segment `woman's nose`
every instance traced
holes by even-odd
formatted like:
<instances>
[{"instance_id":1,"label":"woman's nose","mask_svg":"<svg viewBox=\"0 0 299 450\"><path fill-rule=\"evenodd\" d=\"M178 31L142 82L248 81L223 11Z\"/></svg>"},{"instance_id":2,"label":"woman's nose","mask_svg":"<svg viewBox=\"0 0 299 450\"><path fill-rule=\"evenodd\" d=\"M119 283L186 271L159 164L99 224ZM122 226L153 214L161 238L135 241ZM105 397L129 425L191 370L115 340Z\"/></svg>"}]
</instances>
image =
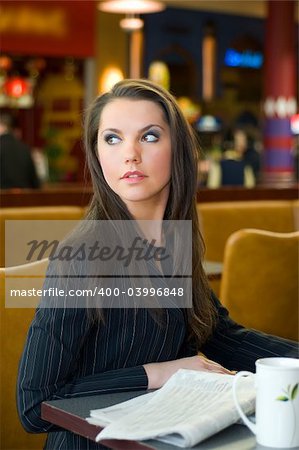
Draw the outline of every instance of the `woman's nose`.
<instances>
[{"instance_id":1,"label":"woman's nose","mask_svg":"<svg viewBox=\"0 0 299 450\"><path fill-rule=\"evenodd\" d=\"M128 163L133 162L137 163L141 162L141 154L138 143L132 143L128 145L128 146L125 153L125 162Z\"/></svg>"}]
</instances>

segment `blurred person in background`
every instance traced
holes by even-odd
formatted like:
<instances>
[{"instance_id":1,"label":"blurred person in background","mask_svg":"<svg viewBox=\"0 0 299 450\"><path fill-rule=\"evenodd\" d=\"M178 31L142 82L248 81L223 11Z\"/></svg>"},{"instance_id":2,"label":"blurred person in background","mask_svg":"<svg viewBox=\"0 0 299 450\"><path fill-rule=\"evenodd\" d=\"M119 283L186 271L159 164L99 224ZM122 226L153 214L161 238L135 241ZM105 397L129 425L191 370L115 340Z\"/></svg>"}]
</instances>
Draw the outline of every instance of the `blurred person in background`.
<instances>
[{"instance_id":1,"label":"blurred person in background","mask_svg":"<svg viewBox=\"0 0 299 450\"><path fill-rule=\"evenodd\" d=\"M248 166L252 169L256 183L258 182L260 173L261 166L261 162L260 153L256 150L254 138L243 129L236 129L234 133L234 148L238 151L243 154L243 160L246 166Z\"/></svg>"},{"instance_id":2,"label":"blurred person in background","mask_svg":"<svg viewBox=\"0 0 299 450\"><path fill-rule=\"evenodd\" d=\"M44 152L42 148L36 147L32 149L31 154L35 167L38 178L39 179L41 184L47 183L49 180L49 166L47 157Z\"/></svg>"},{"instance_id":3,"label":"blurred person in background","mask_svg":"<svg viewBox=\"0 0 299 450\"><path fill-rule=\"evenodd\" d=\"M0 115L0 189L21 188L40 188L40 181L37 175L35 165L32 158L30 148L19 139L18 139L13 131L13 119L10 114L1 112Z\"/></svg>"},{"instance_id":4,"label":"blurred person in background","mask_svg":"<svg viewBox=\"0 0 299 450\"><path fill-rule=\"evenodd\" d=\"M237 129L233 131L229 130L226 135L224 140L223 147L224 151L221 159L219 162L215 161L211 163L207 181L207 187L212 188L217 188L221 186L243 186L249 188L255 187L256 181L255 173L253 167L253 161L256 170L259 170L259 165L258 168L253 158L251 150L249 150L248 145L247 137L244 131L240 129ZM249 151L249 154L245 155Z\"/></svg>"}]
</instances>

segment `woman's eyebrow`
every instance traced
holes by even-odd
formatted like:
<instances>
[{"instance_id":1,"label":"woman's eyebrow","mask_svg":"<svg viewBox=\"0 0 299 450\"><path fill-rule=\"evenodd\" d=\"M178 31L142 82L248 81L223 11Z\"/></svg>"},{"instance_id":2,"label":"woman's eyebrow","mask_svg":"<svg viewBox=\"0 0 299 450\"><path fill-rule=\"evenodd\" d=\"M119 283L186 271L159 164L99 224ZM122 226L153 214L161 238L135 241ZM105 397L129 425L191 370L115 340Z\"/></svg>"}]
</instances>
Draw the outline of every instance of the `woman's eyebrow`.
<instances>
[{"instance_id":1,"label":"woman's eyebrow","mask_svg":"<svg viewBox=\"0 0 299 450\"><path fill-rule=\"evenodd\" d=\"M160 125L158 124L149 124L139 130L138 129L138 133L141 133L153 127L158 127L163 130L165 129ZM121 131L121 130L114 128L106 128L99 134L101 135L106 132L113 132L119 134L123 133Z\"/></svg>"},{"instance_id":2,"label":"woman's eyebrow","mask_svg":"<svg viewBox=\"0 0 299 450\"><path fill-rule=\"evenodd\" d=\"M115 128L106 128L108 129L104 129L100 134L101 135L106 132L108 131L111 132L117 133L121 133L121 131Z\"/></svg>"},{"instance_id":3,"label":"woman's eyebrow","mask_svg":"<svg viewBox=\"0 0 299 450\"><path fill-rule=\"evenodd\" d=\"M141 133L153 127L158 127L163 130L165 129L160 125L158 124L150 124L146 126L139 130L140 134Z\"/></svg>"}]
</instances>

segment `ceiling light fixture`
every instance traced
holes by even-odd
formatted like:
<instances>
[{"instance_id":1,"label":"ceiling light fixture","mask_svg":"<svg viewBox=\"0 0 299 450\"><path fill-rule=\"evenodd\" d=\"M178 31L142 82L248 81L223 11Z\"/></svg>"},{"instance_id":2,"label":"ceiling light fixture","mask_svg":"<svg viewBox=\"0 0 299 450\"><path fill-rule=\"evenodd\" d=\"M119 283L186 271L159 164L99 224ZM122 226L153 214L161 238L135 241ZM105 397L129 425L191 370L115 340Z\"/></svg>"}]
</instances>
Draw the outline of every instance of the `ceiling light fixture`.
<instances>
[{"instance_id":1,"label":"ceiling light fixture","mask_svg":"<svg viewBox=\"0 0 299 450\"><path fill-rule=\"evenodd\" d=\"M143 28L143 20L139 16L139 14L153 13L162 11L165 9L165 5L162 2L154 0L111 0L107 1L101 1L98 5L98 9L104 12L117 13L122 14L126 14L126 17L120 21L120 27L124 30L128 32L132 32Z\"/></svg>"},{"instance_id":2,"label":"ceiling light fixture","mask_svg":"<svg viewBox=\"0 0 299 450\"><path fill-rule=\"evenodd\" d=\"M166 6L162 2L154 0L110 0L108 1L103 1L98 4L98 9L104 12L116 13L133 14L142 14L160 12L164 10Z\"/></svg>"},{"instance_id":3,"label":"ceiling light fixture","mask_svg":"<svg viewBox=\"0 0 299 450\"><path fill-rule=\"evenodd\" d=\"M143 20L138 17L135 15L127 15L126 17L121 20L120 21L119 23L121 28L124 30L129 32L142 29L144 24Z\"/></svg>"}]
</instances>

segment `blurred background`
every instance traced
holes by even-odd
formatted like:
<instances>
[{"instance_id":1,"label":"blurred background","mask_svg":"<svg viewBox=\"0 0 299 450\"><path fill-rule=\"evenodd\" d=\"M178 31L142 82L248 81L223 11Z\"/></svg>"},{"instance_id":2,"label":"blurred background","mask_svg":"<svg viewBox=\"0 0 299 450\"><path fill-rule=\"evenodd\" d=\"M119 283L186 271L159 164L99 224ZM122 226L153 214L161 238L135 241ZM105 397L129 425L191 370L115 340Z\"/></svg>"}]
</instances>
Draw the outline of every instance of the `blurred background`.
<instances>
[{"instance_id":1,"label":"blurred background","mask_svg":"<svg viewBox=\"0 0 299 450\"><path fill-rule=\"evenodd\" d=\"M1 51L0 56L0 107L2 113L9 113L13 119L14 134L30 147L35 166L43 189L62 183L68 185L88 183L84 169L84 153L82 145L82 113L95 96L106 91L118 80L128 77L143 77L152 79L171 91L177 98L187 118L198 134L202 150L199 172L199 186L215 188L223 185L241 185L252 187L261 184L281 187L291 185L298 180L298 135L299 131L298 100L298 3L292 0L278 1L242 1L166 0L162 2L142 0L78 1L17 1L1 0L0 12ZM248 175L231 177L234 163L226 168L226 160L242 162L252 173Z\"/></svg>"}]
</instances>

